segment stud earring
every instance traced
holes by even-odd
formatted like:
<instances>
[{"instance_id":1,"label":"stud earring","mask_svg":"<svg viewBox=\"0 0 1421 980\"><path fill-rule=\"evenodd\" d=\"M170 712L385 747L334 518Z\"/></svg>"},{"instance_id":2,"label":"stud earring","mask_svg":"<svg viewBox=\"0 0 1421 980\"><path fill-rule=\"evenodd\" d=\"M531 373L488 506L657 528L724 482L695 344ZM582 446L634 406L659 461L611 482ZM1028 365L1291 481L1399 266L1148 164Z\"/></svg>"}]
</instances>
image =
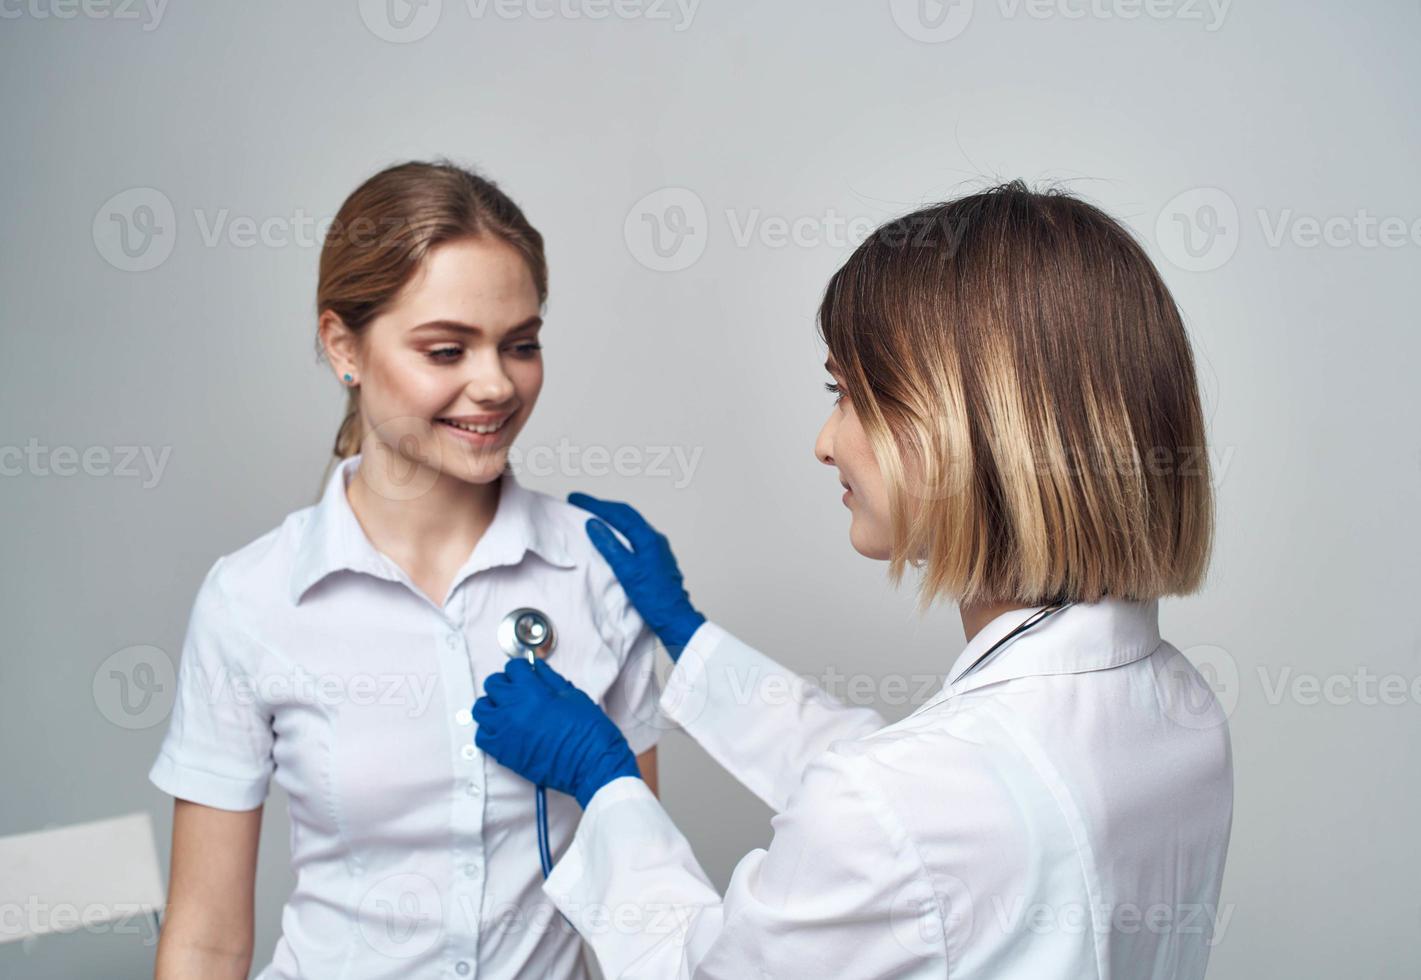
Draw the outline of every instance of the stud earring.
<instances>
[{"instance_id":1,"label":"stud earring","mask_svg":"<svg viewBox=\"0 0 1421 980\"><path fill-rule=\"evenodd\" d=\"M353 376L349 373L344 373L343 379L346 384L351 384L353 381Z\"/></svg>"}]
</instances>

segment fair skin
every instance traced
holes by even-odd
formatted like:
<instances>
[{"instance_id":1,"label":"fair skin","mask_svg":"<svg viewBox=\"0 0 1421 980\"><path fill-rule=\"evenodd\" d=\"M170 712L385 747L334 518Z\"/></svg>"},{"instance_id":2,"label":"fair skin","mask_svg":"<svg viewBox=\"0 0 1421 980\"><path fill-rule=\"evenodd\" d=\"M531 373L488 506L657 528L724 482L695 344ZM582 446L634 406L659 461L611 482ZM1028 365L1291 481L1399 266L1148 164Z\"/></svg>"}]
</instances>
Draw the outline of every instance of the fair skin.
<instances>
[{"instance_id":1,"label":"fair skin","mask_svg":"<svg viewBox=\"0 0 1421 980\"><path fill-rule=\"evenodd\" d=\"M852 394L848 389L838 366L831 357L824 366L833 379L831 388L838 397L816 440L814 454L822 463L836 468L845 493L843 499L851 514L849 535L852 546L865 557L886 562L891 556L891 523L886 486L866 433L854 409ZM969 641L987 624L1004 613L1026 607L1014 602L979 602L959 605L965 638Z\"/></svg>"},{"instance_id":2,"label":"fair skin","mask_svg":"<svg viewBox=\"0 0 1421 980\"><path fill-rule=\"evenodd\" d=\"M486 237L449 242L430 251L417 273L360 336L353 333L329 310L319 319L319 335L337 379L349 373L359 387L363 442L361 463L346 493L353 512L373 545L402 568L423 594L441 608L455 576L493 520L509 449L531 414L544 382L540 346L541 305L533 279L520 253L500 240ZM169 902L157 952L156 980L246 978L253 954L254 883L262 810L227 811L175 799ZM637 756L641 773L654 794L657 790L656 748ZM494 433L469 435L443 420L498 427Z\"/></svg>"}]
</instances>

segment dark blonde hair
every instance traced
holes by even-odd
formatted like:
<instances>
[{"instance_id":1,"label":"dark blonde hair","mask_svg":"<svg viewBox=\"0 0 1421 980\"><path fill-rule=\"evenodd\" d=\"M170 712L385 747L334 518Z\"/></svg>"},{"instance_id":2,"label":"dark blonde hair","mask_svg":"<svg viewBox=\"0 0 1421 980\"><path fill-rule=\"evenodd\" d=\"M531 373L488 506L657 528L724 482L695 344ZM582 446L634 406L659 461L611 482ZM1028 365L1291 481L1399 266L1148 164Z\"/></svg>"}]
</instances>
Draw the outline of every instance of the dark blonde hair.
<instances>
[{"instance_id":1,"label":"dark blonde hair","mask_svg":"<svg viewBox=\"0 0 1421 980\"><path fill-rule=\"evenodd\" d=\"M547 299L548 275L542 237L508 196L495 183L449 161L409 162L387 168L369 178L344 200L322 245L316 300L317 314L332 310L354 334L362 334L415 274L426 255L435 247L454 240L491 235L517 249L527 263L541 303ZM364 434L359 430L359 390L349 387L347 409L332 450L338 460L357 454Z\"/></svg>"},{"instance_id":2,"label":"dark blonde hair","mask_svg":"<svg viewBox=\"0 0 1421 980\"><path fill-rule=\"evenodd\" d=\"M884 475L891 511L890 579L896 583L908 563L922 569L921 606L940 596L962 601L1095 601L1105 596L1141 599L1196 591L1207 569L1213 526L1211 479L1193 358L1178 308L1142 248L1123 227L1099 209L1061 191L1036 192L1016 181L898 218L871 235L830 280L820 309L819 328Z\"/></svg>"}]
</instances>

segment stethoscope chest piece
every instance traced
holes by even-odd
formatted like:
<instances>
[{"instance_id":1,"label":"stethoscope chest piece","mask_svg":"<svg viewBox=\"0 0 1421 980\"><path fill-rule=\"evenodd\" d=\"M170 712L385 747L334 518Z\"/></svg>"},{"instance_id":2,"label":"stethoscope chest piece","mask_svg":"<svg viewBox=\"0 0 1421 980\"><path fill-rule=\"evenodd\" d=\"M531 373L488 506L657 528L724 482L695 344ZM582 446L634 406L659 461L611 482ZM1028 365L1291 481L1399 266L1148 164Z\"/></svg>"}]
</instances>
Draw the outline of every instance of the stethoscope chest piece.
<instances>
[{"instance_id":1,"label":"stethoscope chest piece","mask_svg":"<svg viewBox=\"0 0 1421 980\"><path fill-rule=\"evenodd\" d=\"M550 656L556 644L556 632L549 617L540 610L529 607L521 607L510 612L500 621L497 632L499 645L509 658L526 658L530 664ZM552 864L547 812L546 787L538 785L535 794L535 816L540 862L545 880L551 874Z\"/></svg>"},{"instance_id":2,"label":"stethoscope chest piece","mask_svg":"<svg viewBox=\"0 0 1421 980\"><path fill-rule=\"evenodd\" d=\"M498 643L508 657L521 657L529 659L544 659L552 653L556 643L556 632L549 618L542 611L529 607L514 609L505 616L498 626Z\"/></svg>"}]
</instances>

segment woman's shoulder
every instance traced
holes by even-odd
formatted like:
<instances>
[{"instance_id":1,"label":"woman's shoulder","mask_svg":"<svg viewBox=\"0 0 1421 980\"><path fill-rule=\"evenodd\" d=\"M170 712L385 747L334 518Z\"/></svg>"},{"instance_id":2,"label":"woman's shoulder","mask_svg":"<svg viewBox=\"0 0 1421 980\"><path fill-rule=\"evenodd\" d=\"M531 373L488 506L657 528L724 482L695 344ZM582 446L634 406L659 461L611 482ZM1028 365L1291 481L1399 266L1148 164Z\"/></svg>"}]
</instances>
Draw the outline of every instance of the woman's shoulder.
<instances>
[{"instance_id":1,"label":"woman's shoulder","mask_svg":"<svg viewBox=\"0 0 1421 980\"><path fill-rule=\"evenodd\" d=\"M221 554L210 565L200 588L200 594L213 591L227 603L240 599L244 602L259 601L264 597L279 599L288 595L291 577L304 532L316 509L315 504L288 513L280 523L239 547Z\"/></svg>"},{"instance_id":2,"label":"woman's shoulder","mask_svg":"<svg viewBox=\"0 0 1421 980\"><path fill-rule=\"evenodd\" d=\"M586 533L586 523L593 515L562 498L524 487L534 510L533 518L542 533L552 540L576 576L588 607L599 621L599 628L607 639L619 648L631 643L645 627L639 615L631 604L615 574Z\"/></svg>"},{"instance_id":3,"label":"woman's shoulder","mask_svg":"<svg viewBox=\"0 0 1421 980\"><path fill-rule=\"evenodd\" d=\"M533 511L533 521L551 538L570 564L574 566L586 577L601 584L615 581L615 576L586 533L586 523L593 515L562 498L523 486Z\"/></svg>"}]
</instances>

